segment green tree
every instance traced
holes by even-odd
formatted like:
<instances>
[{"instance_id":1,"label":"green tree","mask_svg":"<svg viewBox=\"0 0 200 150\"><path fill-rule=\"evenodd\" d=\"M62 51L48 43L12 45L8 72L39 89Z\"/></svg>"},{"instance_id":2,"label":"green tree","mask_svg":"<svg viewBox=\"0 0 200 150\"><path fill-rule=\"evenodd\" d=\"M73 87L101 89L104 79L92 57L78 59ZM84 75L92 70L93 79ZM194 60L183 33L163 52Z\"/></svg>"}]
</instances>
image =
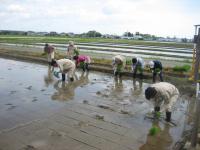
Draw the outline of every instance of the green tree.
<instances>
[{"instance_id":1,"label":"green tree","mask_svg":"<svg viewBox=\"0 0 200 150\"><path fill-rule=\"evenodd\" d=\"M92 31L88 31L86 34L87 37L101 37L102 34L101 33L94 30Z\"/></svg>"}]
</instances>

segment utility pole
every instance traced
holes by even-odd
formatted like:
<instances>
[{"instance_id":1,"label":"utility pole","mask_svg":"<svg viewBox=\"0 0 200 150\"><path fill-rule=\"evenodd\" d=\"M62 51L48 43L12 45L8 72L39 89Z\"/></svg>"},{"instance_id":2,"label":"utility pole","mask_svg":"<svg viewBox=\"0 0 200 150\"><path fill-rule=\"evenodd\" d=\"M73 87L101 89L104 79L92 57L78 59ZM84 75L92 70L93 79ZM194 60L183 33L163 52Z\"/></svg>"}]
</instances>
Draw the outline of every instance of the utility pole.
<instances>
[{"instance_id":1,"label":"utility pole","mask_svg":"<svg viewBox=\"0 0 200 150\"><path fill-rule=\"evenodd\" d=\"M195 25L195 29L194 42L194 49L196 49L195 65L194 70L194 77L196 84L196 105L195 114L194 119L195 117L193 130L192 132L191 143L191 147L194 148L196 147L198 135L199 122L200 106L200 88L199 84L200 80L199 75L200 71L199 73L200 63L200 25Z\"/></svg>"}]
</instances>

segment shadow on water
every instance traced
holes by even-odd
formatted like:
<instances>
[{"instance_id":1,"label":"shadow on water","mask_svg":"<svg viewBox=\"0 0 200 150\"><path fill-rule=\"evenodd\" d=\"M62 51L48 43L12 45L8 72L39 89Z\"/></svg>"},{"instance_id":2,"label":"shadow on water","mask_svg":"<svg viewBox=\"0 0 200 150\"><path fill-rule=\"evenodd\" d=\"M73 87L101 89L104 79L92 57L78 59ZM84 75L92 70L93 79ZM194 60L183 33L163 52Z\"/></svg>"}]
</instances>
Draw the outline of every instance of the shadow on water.
<instances>
[{"instance_id":1,"label":"shadow on water","mask_svg":"<svg viewBox=\"0 0 200 150\"><path fill-rule=\"evenodd\" d=\"M74 82L67 81L63 82L52 75L52 68L46 66L30 63L21 62L4 59L0 59L0 62L2 66L0 77L0 97L1 95L0 104L0 130L14 127L17 124L23 123L37 119L43 116L47 116L50 113L58 112L62 108L66 108L70 104L74 105L79 113L92 117L94 113L99 113L104 116L104 121L135 131L135 135L130 135L127 131L127 135L135 138L136 140L131 142L139 143L141 150L168 149L180 138L185 129L191 122L190 118L188 114L192 114L193 106L192 99L182 94L181 98L176 105L176 108L172 114L172 118L177 121L178 125L174 127L169 126L162 122L156 123L149 120L143 120L146 113L150 112L153 107L151 103L145 100L144 91L150 84L142 80L134 80L124 77L120 79L115 78L108 74L93 72L76 72L76 77ZM161 130L157 136L148 136L149 129L154 125L157 125ZM84 104L83 101L88 103ZM88 109L79 109L84 108Z\"/></svg>"}]
</instances>

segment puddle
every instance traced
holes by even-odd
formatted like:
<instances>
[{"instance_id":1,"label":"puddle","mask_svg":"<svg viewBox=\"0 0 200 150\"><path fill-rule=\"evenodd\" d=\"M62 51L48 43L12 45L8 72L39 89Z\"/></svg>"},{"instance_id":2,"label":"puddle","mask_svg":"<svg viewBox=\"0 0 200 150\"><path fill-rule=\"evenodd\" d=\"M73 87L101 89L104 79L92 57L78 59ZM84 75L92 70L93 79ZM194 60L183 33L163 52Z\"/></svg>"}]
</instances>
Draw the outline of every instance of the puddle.
<instances>
[{"instance_id":1,"label":"puddle","mask_svg":"<svg viewBox=\"0 0 200 150\"><path fill-rule=\"evenodd\" d=\"M172 145L180 138L185 128L189 126L188 115L192 109L192 105L188 99L183 96L177 103L174 111L171 117L176 121L178 125L174 127L168 125L164 122L158 122L156 123L144 118L145 114L153 108L152 104L145 100L144 95L144 90L151 83L146 83L140 80L133 80L129 78L124 78L121 80L113 78L112 75L94 72L84 73L77 71L75 81L73 82L68 81L64 82L58 80L52 75L50 67L36 64L5 59L0 59L1 66L0 89L1 87L0 93L1 97L0 102L0 130L3 130L7 128L11 128L18 124L27 122L45 117L60 111L62 108L74 110L73 106L77 107L74 111L83 114L101 121L109 122L123 127L137 130L137 128L142 129L141 132L130 136L134 136L138 141L141 150L162 149L171 149ZM160 129L160 133L156 136L149 136L148 133L149 129L156 124ZM52 136L61 136L56 132L52 132ZM28 146L24 149L34 149L34 147ZM82 121L79 126L84 126ZM85 109L78 109L83 107Z\"/></svg>"}]
</instances>

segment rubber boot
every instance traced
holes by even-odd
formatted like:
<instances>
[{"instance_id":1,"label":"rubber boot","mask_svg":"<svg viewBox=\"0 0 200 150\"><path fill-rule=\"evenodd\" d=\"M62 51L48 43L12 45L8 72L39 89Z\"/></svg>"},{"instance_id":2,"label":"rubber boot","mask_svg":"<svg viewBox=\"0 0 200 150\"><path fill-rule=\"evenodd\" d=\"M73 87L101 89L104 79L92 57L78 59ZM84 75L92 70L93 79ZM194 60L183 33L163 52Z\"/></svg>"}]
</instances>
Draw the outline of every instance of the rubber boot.
<instances>
[{"instance_id":1,"label":"rubber boot","mask_svg":"<svg viewBox=\"0 0 200 150\"><path fill-rule=\"evenodd\" d=\"M134 71L133 76L134 80L136 77L136 73Z\"/></svg>"},{"instance_id":2,"label":"rubber boot","mask_svg":"<svg viewBox=\"0 0 200 150\"><path fill-rule=\"evenodd\" d=\"M156 75L158 74L154 73L153 74L153 83L157 82L156 81Z\"/></svg>"},{"instance_id":3,"label":"rubber boot","mask_svg":"<svg viewBox=\"0 0 200 150\"><path fill-rule=\"evenodd\" d=\"M87 62L85 65L86 70L89 71L89 64Z\"/></svg>"},{"instance_id":4,"label":"rubber boot","mask_svg":"<svg viewBox=\"0 0 200 150\"><path fill-rule=\"evenodd\" d=\"M62 74L62 81L65 81L65 74Z\"/></svg>"},{"instance_id":5,"label":"rubber boot","mask_svg":"<svg viewBox=\"0 0 200 150\"><path fill-rule=\"evenodd\" d=\"M114 76L117 76L118 74L118 72L116 70L114 73Z\"/></svg>"},{"instance_id":6,"label":"rubber boot","mask_svg":"<svg viewBox=\"0 0 200 150\"><path fill-rule=\"evenodd\" d=\"M83 68L83 72L85 72L85 66L83 66L82 70Z\"/></svg>"},{"instance_id":7,"label":"rubber boot","mask_svg":"<svg viewBox=\"0 0 200 150\"><path fill-rule=\"evenodd\" d=\"M169 122L171 121L171 112L166 112L166 121Z\"/></svg>"},{"instance_id":8,"label":"rubber boot","mask_svg":"<svg viewBox=\"0 0 200 150\"><path fill-rule=\"evenodd\" d=\"M159 77L160 77L160 81L163 82L164 80L163 79L162 72L160 72Z\"/></svg>"},{"instance_id":9,"label":"rubber boot","mask_svg":"<svg viewBox=\"0 0 200 150\"><path fill-rule=\"evenodd\" d=\"M133 73L133 77L135 80L137 72L137 68L135 68Z\"/></svg>"},{"instance_id":10,"label":"rubber boot","mask_svg":"<svg viewBox=\"0 0 200 150\"><path fill-rule=\"evenodd\" d=\"M143 79L143 73L139 73L141 74L139 75L140 79Z\"/></svg>"},{"instance_id":11,"label":"rubber boot","mask_svg":"<svg viewBox=\"0 0 200 150\"><path fill-rule=\"evenodd\" d=\"M117 73L119 74L119 78L123 77L122 76L122 73L121 72Z\"/></svg>"},{"instance_id":12,"label":"rubber boot","mask_svg":"<svg viewBox=\"0 0 200 150\"><path fill-rule=\"evenodd\" d=\"M157 112L161 111L160 110L160 107L156 106L155 108L154 106L154 111Z\"/></svg>"}]
</instances>

